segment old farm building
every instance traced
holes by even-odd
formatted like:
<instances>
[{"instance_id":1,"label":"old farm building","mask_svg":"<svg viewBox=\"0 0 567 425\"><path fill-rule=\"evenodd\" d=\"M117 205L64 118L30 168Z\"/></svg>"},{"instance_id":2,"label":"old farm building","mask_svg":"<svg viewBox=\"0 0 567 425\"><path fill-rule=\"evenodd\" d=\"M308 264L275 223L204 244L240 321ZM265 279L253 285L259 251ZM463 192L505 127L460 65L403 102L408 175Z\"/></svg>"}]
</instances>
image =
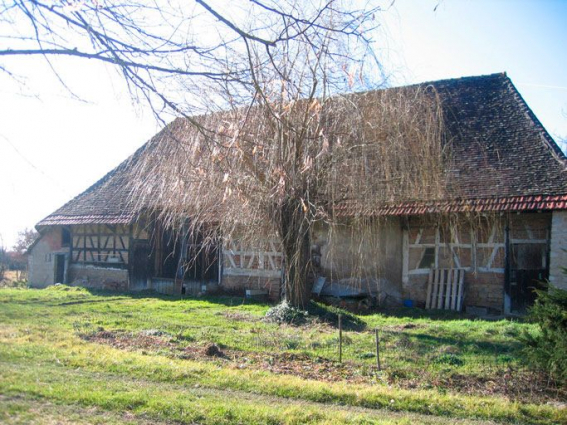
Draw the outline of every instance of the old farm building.
<instances>
[{"instance_id":1,"label":"old farm building","mask_svg":"<svg viewBox=\"0 0 567 425\"><path fill-rule=\"evenodd\" d=\"M357 243L356 228L335 234L332 251L324 231L314 230L312 252L319 266L315 282L316 291L353 295L361 291L396 302L411 300L412 304L446 308L453 302L432 301L431 292L452 291L447 282L458 283L461 291L457 294L465 306L483 307L496 312L520 311L533 300L532 288L535 280L548 279L557 286L567 287L567 281L560 268L567 265L565 249L567 214L567 169L565 156L536 118L505 73L427 83L436 89L442 101L446 126L453 144L451 176L459 182L460 196L434 202L419 200L378 207L366 213L384 221L377 241L379 256L367 255L363 269L376 278L359 280L357 286L349 285L353 277L351 256ZM41 237L30 250L29 277L31 286L42 287L58 282L97 288L128 290L152 289L164 293L264 290L274 299L280 296L283 257L276 243L270 242L261 250L245 247L235 240L223 240L213 249L202 249L199 240L174 235L132 204L128 184L128 169L138 159L135 154L88 189L37 224ZM346 221L356 208L345 202L338 212ZM435 218L450 214L459 225L449 228ZM476 224L458 217L475 212ZM483 221L484 215L493 217Z\"/></svg>"}]
</instances>

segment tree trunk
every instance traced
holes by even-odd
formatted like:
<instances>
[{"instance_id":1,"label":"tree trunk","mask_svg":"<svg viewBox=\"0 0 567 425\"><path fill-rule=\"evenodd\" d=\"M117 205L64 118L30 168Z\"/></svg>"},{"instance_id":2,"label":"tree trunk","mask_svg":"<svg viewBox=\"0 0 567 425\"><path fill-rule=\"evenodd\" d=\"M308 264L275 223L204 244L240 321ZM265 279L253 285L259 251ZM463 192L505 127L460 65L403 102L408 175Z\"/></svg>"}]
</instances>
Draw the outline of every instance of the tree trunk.
<instances>
[{"instance_id":1,"label":"tree trunk","mask_svg":"<svg viewBox=\"0 0 567 425\"><path fill-rule=\"evenodd\" d=\"M299 199L292 198L286 201L281 208L279 224L282 237L282 241L285 264L285 298L288 303L295 307L305 310L310 299L311 283L309 277L311 266L310 243L310 220L304 203Z\"/></svg>"}]
</instances>

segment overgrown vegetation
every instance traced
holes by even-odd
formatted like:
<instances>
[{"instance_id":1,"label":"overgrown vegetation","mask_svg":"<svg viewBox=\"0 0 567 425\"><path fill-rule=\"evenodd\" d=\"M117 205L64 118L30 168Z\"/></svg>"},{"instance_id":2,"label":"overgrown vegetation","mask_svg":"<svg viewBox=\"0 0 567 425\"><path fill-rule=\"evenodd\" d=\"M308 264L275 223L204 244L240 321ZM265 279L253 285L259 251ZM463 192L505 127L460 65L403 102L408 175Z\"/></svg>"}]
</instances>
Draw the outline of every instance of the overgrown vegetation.
<instances>
[{"instance_id":1,"label":"overgrown vegetation","mask_svg":"<svg viewBox=\"0 0 567 425\"><path fill-rule=\"evenodd\" d=\"M0 271L0 288L27 288L28 285L26 273L24 271L16 270L6 270L2 272Z\"/></svg>"},{"instance_id":2,"label":"overgrown vegetation","mask_svg":"<svg viewBox=\"0 0 567 425\"><path fill-rule=\"evenodd\" d=\"M567 291L549 285L547 290L537 290L538 296L534 306L530 309L529 318L532 322L536 323L538 327L538 333L524 332L521 339L526 344L525 352L529 360L533 365L549 374L551 378L561 382L567 382Z\"/></svg>"},{"instance_id":3,"label":"overgrown vegetation","mask_svg":"<svg viewBox=\"0 0 567 425\"><path fill-rule=\"evenodd\" d=\"M291 305L286 301L284 301L271 308L267 311L265 316L266 320L276 323L283 324L281 323L290 324L299 324L304 323L308 315L307 311L300 310L300 309Z\"/></svg>"},{"instance_id":4,"label":"overgrown vegetation","mask_svg":"<svg viewBox=\"0 0 567 425\"><path fill-rule=\"evenodd\" d=\"M518 337L523 331L537 332L537 325L512 321L473 321L457 316L415 314L415 310L395 310L386 315L351 316L360 325L343 329L343 364L337 362L338 333L332 318L343 311L316 304L317 314L310 311L306 325L294 326L267 322L263 319L270 306L229 297L215 297L198 299L95 293L62 285L43 290L0 290L0 412L8 409L26 417L45 410L47 417L57 417L49 403L60 405L63 412L92 412L94 422L100 415L118 423L139 422L254 423L467 423L473 419L482 422L549 424L567 423L567 410L559 407L566 395L561 389L547 386L546 378L526 369ZM380 329L382 372L376 371L374 328ZM213 343L220 349L212 355L207 349ZM6 422L6 413L0 413L0 421Z\"/></svg>"}]
</instances>

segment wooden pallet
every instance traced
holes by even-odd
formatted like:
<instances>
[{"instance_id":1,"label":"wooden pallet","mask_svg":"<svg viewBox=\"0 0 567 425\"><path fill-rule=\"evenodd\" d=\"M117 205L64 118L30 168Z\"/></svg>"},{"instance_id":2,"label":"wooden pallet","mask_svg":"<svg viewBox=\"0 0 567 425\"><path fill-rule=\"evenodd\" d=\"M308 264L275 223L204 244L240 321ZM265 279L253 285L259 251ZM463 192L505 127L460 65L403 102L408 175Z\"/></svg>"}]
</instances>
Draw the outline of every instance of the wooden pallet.
<instances>
[{"instance_id":1,"label":"wooden pallet","mask_svg":"<svg viewBox=\"0 0 567 425\"><path fill-rule=\"evenodd\" d=\"M439 309L461 311L464 294L464 283L465 269L431 269L429 274L426 303L426 309Z\"/></svg>"}]
</instances>

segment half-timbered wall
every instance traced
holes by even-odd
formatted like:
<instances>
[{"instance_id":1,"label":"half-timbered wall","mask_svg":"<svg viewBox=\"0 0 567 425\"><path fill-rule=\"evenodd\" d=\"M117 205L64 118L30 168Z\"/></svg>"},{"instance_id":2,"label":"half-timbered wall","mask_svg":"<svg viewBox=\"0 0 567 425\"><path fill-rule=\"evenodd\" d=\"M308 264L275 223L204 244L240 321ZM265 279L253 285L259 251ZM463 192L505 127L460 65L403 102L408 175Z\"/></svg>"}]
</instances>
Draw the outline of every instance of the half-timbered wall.
<instances>
[{"instance_id":1,"label":"half-timbered wall","mask_svg":"<svg viewBox=\"0 0 567 425\"><path fill-rule=\"evenodd\" d=\"M465 220L447 225L438 225L423 219L410 219L409 224L403 233L404 257L404 265L402 278L405 297L421 302L425 300L429 268L462 268L466 270L465 279L465 304L493 308L499 310L509 310L509 306L505 306L505 290L506 268L509 267L509 273L513 275L515 269L545 269L547 265L550 215L536 213L494 217L470 222Z\"/></svg>"},{"instance_id":2,"label":"half-timbered wall","mask_svg":"<svg viewBox=\"0 0 567 425\"><path fill-rule=\"evenodd\" d=\"M225 241L222 252L222 279L221 283L223 287L228 290L239 291L247 289L264 289L268 291L270 298L275 299L279 297L281 284L283 263L283 255L277 242L272 240L268 241L261 247L253 247L236 240Z\"/></svg>"},{"instance_id":3,"label":"half-timbered wall","mask_svg":"<svg viewBox=\"0 0 567 425\"><path fill-rule=\"evenodd\" d=\"M129 226L120 225L94 224L92 225L79 225L71 227L71 234L72 244L71 248L72 258L71 263L105 265L119 267L124 267L128 264L130 231Z\"/></svg>"},{"instance_id":4,"label":"half-timbered wall","mask_svg":"<svg viewBox=\"0 0 567 425\"><path fill-rule=\"evenodd\" d=\"M503 303L505 268L505 221L500 217L473 221L463 220L440 224L421 218L410 218L403 234L404 256L403 280L404 296L418 302L425 302L428 276L430 268L454 268L465 269L465 304L489 307L501 310Z\"/></svg>"}]
</instances>

